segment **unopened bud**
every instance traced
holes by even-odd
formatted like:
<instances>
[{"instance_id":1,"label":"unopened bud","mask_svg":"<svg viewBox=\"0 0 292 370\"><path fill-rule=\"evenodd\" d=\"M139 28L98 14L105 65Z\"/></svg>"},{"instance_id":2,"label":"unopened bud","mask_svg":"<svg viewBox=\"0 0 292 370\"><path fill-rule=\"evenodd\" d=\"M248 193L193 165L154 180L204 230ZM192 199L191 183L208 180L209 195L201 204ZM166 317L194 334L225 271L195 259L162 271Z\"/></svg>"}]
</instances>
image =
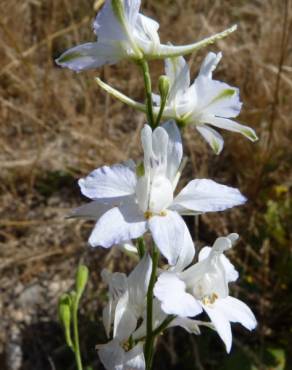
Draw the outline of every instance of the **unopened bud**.
<instances>
[{"instance_id":1,"label":"unopened bud","mask_svg":"<svg viewBox=\"0 0 292 370\"><path fill-rule=\"evenodd\" d=\"M76 287L77 295L80 296L82 295L88 281L88 277L89 273L88 268L84 265L80 265L78 268L76 276Z\"/></svg>"},{"instance_id":2,"label":"unopened bud","mask_svg":"<svg viewBox=\"0 0 292 370\"><path fill-rule=\"evenodd\" d=\"M168 77L164 75L160 76L158 85L159 89L159 92L162 100L166 100L168 96L170 88L170 82Z\"/></svg>"},{"instance_id":3,"label":"unopened bud","mask_svg":"<svg viewBox=\"0 0 292 370\"><path fill-rule=\"evenodd\" d=\"M71 308L72 302L70 296L66 294L65 294L60 297L58 306L59 318L60 321L64 329L65 337L66 342L69 347L73 347L73 343L71 337Z\"/></svg>"}]
</instances>

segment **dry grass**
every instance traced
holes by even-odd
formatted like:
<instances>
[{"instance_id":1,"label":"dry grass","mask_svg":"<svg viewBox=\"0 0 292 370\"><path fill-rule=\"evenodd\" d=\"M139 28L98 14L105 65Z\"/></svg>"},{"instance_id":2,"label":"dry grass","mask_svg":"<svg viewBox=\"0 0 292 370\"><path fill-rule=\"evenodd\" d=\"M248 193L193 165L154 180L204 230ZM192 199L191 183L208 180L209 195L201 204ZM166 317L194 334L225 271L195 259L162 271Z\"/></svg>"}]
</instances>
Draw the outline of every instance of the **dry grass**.
<instances>
[{"instance_id":1,"label":"dry grass","mask_svg":"<svg viewBox=\"0 0 292 370\"><path fill-rule=\"evenodd\" d=\"M90 228L89 223L63 220L66 213L73 207L82 203L75 181L80 176L105 163L109 164L140 155L139 131L146 118L103 94L92 80L96 72L109 83L137 99L144 99L141 78L135 66L124 63L95 72L77 74L55 67L54 60L63 50L82 41L94 39L90 25L100 2L81 0L31 0L23 2L1 0L0 5L0 190L0 251L1 291L0 314L4 320L1 326L0 342L3 352L13 335L13 328L55 318L56 297L64 287L59 281L71 283L72 271L79 260L86 260L94 273L87 306L100 311L96 287L101 266L123 269L130 265L128 259L121 260L99 250L89 251L85 244ZM257 348L243 346L247 353L261 363L261 351L269 342L274 346L288 348L287 326L291 325L291 293L288 288L291 283L291 250L288 219L291 214L289 210L289 195L291 191L292 49L287 36L292 30L292 10L288 0L227 1L163 0L145 0L143 4L144 12L161 21L161 40L176 43L187 43L223 29L234 23L240 24L238 32L209 49L223 50L224 58L215 76L240 88L244 106L240 119L256 129L261 141L253 145L237 135L223 133L226 139L225 149L220 158L215 157L206 145L191 128L185 131L184 136L189 162L184 178L209 176L218 181L239 187L250 199L248 205L223 214L203 216L195 225L196 239L202 242L211 242L216 235L237 231L243 236L232 257L242 271L243 278L236 294L244 295L259 317L259 329L251 341ZM31 307L23 307L23 292L35 285L42 287L41 295ZM204 52L190 58L194 77ZM152 66L153 81L157 81L162 65L155 62Z\"/></svg>"}]
</instances>

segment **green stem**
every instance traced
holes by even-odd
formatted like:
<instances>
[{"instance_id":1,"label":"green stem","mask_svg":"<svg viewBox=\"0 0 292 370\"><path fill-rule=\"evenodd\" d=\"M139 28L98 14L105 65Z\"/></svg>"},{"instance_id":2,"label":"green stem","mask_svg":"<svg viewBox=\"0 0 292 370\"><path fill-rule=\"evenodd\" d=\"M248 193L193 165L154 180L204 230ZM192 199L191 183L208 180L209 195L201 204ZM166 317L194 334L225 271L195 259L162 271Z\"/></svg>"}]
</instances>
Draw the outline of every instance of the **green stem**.
<instances>
[{"instance_id":1,"label":"green stem","mask_svg":"<svg viewBox=\"0 0 292 370\"><path fill-rule=\"evenodd\" d=\"M159 124L163 114L164 110L167 100L167 96L165 96L161 101L161 103L158 115L157 115L155 123L155 127L157 127Z\"/></svg>"},{"instance_id":2,"label":"green stem","mask_svg":"<svg viewBox=\"0 0 292 370\"><path fill-rule=\"evenodd\" d=\"M77 296L76 299L73 303L73 307L72 311L73 315L73 324L74 344L74 351L77 368L79 370L83 370L82 362L81 358L80 349L79 339L78 322L78 309L79 299Z\"/></svg>"},{"instance_id":3,"label":"green stem","mask_svg":"<svg viewBox=\"0 0 292 370\"><path fill-rule=\"evenodd\" d=\"M154 286L156 279L156 275L158 264L159 257L159 253L155 245L153 248L152 263L152 270L148 289L147 294L147 333L145 347L146 370L150 370L152 366L153 352L154 343L155 337L152 332L153 318L153 292Z\"/></svg>"},{"instance_id":4,"label":"green stem","mask_svg":"<svg viewBox=\"0 0 292 370\"><path fill-rule=\"evenodd\" d=\"M144 82L146 95L146 99L147 113L148 122L152 129L156 128L156 124L153 112L152 88L148 62L144 59L141 59L139 62L143 72Z\"/></svg>"},{"instance_id":5,"label":"green stem","mask_svg":"<svg viewBox=\"0 0 292 370\"><path fill-rule=\"evenodd\" d=\"M152 335L155 337L164 331L175 318L177 316L173 315L170 315L152 332Z\"/></svg>"},{"instance_id":6,"label":"green stem","mask_svg":"<svg viewBox=\"0 0 292 370\"><path fill-rule=\"evenodd\" d=\"M145 242L143 237L139 237L137 241L137 245L138 253L141 260L144 256L145 252Z\"/></svg>"}]
</instances>

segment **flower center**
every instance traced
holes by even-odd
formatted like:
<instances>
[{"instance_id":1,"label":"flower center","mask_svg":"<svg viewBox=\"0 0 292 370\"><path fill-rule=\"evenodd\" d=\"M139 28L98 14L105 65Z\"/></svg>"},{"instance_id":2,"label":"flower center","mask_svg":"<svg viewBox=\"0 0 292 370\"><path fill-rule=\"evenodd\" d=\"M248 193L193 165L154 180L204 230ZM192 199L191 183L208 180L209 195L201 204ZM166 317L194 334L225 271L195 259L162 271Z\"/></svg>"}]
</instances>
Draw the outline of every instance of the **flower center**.
<instances>
[{"instance_id":1,"label":"flower center","mask_svg":"<svg viewBox=\"0 0 292 370\"><path fill-rule=\"evenodd\" d=\"M165 176L161 175L155 175L152 179L147 176L143 176L138 180L136 190L136 194L139 207L144 214L145 218L148 219L155 215L166 216L166 210L173 201L173 188L171 182Z\"/></svg>"},{"instance_id":2,"label":"flower center","mask_svg":"<svg viewBox=\"0 0 292 370\"><path fill-rule=\"evenodd\" d=\"M211 295L204 296L202 299L202 303L205 305L210 305L214 304L215 301L219 298L217 294L216 293L212 293Z\"/></svg>"},{"instance_id":3,"label":"flower center","mask_svg":"<svg viewBox=\"0 0 292 370\"><path fill-rule=\"evenodd\" d=\"M220 276L216 271L209 273L205 273L197 280L193 282L190 292L196 299L200 300L203 304L208 305L213 304L221 295L220 285L218 287L218 281L220 284Z\"/></svg>"}]
</instances>

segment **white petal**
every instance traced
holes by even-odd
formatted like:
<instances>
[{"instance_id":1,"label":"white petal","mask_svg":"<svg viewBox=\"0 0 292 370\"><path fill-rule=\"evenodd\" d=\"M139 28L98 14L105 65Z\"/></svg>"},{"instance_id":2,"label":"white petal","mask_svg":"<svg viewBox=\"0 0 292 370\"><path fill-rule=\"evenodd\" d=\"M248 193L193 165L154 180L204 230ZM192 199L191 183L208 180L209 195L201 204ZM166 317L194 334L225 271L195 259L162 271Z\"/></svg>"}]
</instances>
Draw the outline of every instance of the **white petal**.
<instances>
[{"instance_id":1,"label":"white petal","mask_svg":"<svg viewBox=\"0 0 292 370\"><path fill-rule=\"evenodd\" d=\"M233 282L237 280L239 276L239 274L238 272L233 265L229 260L224 254L221 254L220 258L220 262L221 262L225 272L227 282ZM203 247L199 254L199 261L201 261L207 258L210 254L212 250L212 248L208 247Z\"/></svg>"},{"instance_id":2,"label":"white petal","mask_svg":"<svg viewBox=\"0 0 292 370\"><path fill-rule=\"evenodd\" d=\"M151 231L153 239L158 248L167 260L170 265L175 265L177 262L182 249L185 238L185 225L183 220L180 215L167 209L166 216L154 216L150 218L148 222L150 231Z\"/></svg>"},{"instance_id":3,"label":"white petal","mask_svg":"<svg viewBox=\"0 0 292 370\"><path fill-rule=\"evenodd\" d=\"M124 364L125 352L120 346L117 340L113 340L111 341L106 344L98 346L99 349L98 352L100 359L106 370L123 370L124 368Z\"/></svg>"},{"instance_id":4,"label":"white petal","mask_svg":"<svg viewBox=\"0 0 292 370\"><path fill-rule=\"evenodd\" d=\"M134 331L136 329L138 317L135 313L135 308L130 304L128 292L126 292L119 300L116 307L114 321L114 326L113 337L118 339L122 342L128 339Z\"/></svg>"},{"instance_id":5,"label":"white petal","mask_svg":"<svg viewBox=\"0 0 292 370\"><path fill-rule=\"evenodd\" d=\"M60 57L56 59L56 62L59 66L68 68L73 70L77 72L84 70L96 68L100 67L106 64L114 64L120 60L123 56L123 53L119 46L110 43L98 42L92 43L86 43L72 48L64 52Z\"/></svg>"},{"instance_id":6,"label":"white petal","mask_svg":"<svg viewBox=\"0 0 292 370\"><path fill-rule=\"evenodd\" d=\"M222 129L226 129L226 130L239 133L243 135L253 142L258 140L258 138L254 130L251 128L245 125L240 124L232 120L226 118L214 117L210 117L207 119L205 119L205 122L212 125Z\"/></svg>"},{"instance_id":7,"label":"white petal","mask_svg":"<svg viewBox=\"0 0 292 370\"><path fill-rule=\"evenodd\" d=\"M172 271L179 272L183 271L193 260L195 253L195 248L188 228L184 222L184 231L183 229L184 234L184 238L182 243L182 247L176 264L173 268Z\"/></svg>"},{"instance_id":8,"label":"white petal","mask_svg":"<svg viewBox=\"0 0 292 370\"><path fill-rule=\"evenodd\" d=\"M200 330L199 326L196 320L191 319L187 318L180 317L176 317L170 324L168 327L172 327L179 326L186 330L189 333L198 335L201 333Z\"/></svg>"},{"instance_id":9,"label":"white petal","mask_svg":"<svg viewBox=\"0 0 292 370\"><path fill-rule=\"evenodd\" d=\"M213 72L216 68L222 57L222 53L220 52L216 54L212 52L209 52L203 61L203 62L200 68L199 75L203 75L209 78L212 78L212 74Z\"/></svg>"},{"instance_id":10,"label":"white petal","mask_svg":"<svg viewBox=\"0 0 292 370\"><path fill-rule=\"evenodd\" d=\"M219 300L217 300L213 306L211 306L203 305L203 307L206 312L210 318L215 327L216 330L223 341L226 347L226 351L229 353L231 349L232 341L232 337L231 326L229 321L221 311L216 307Z\"/></svg>"},{"instance_id":11,"label":"white petal","mask_svg":"<svg viewBox=\"0 0 292 370\"><path fill-rule=\"evenodd\" d=\"M105 330L107 338L110 338L111 325L112 325L114 317L113 314L112 306L112 302L110 302L103 308L102 317L103 323Z\"/></svg>"},{"instance_id":12,"label":"white petal","mask_svg":"<svg viewBox=\"0 0 292 370\"><path fill-rule=\"evenodd\" d=\"M169 100L173 100L178 93L182 93L189 88L190 84L190 73L188 65L182 56L174 58L169 58L165 60L165 70L166 74L170 81L170 86L171 86L169 94Z\"/></svg>"},{"instance_id":13,"label":"white petal","mask_svg":"<svg viewBox=\"0 0 292 370\"><path fill-rule=\"evenodd\" d=\"M159 25L157 22L152 19L141 14L139 14L137 18L137 23L136 21L134 33L135 40L140 48L143 50L143 54L150 55L156 52L160 45L160 41L158 33Z\"/></svg>"},{"instance_id":14,"label":"white petal","mask_svg":"<svg viewBox=\"0 0 292 370\"><path fill-rule=\"evenodd\" d=\"M234 245L239 238L239 235L236 233L232 233L227 236L231 241L232 245Z\"/></svg>"},{"instance_id":15,"label":"white petal","mask_svg":"<svg viewBox=\"0 0 292 370\"><path fill-rule=\"evenodd\" d=\"M161 127L157 127L153 132L149 125L144 125L144 126L141 132L141 140L144 153L144 163L145 169L151 168L155 169L158 167L166 167L167 159L168 147L168 143L169 139L166 130Z\"/></svg>"},{"instance_id":16,"label":"white petal","mask_svg":"<svg viewBox=\"0 0 292 370\"><path fill-rule=\"evenodd\" d=\"M112 198L123 197L128 196L134 194L137 181L135 171L129 165L117 164L110 167L108 166L104 166L93 171L87 177L83 178L78 181L82 194L89 198L94 199L99 199Z\"/></svg>"},{"instance_id":17,"label":"white petal","mask_svg":"<svg viewBox=\"0 0 292 370\"><path fill-rule=\"evenodd\" d=\"M207 246L207 247L202 248L199 253L198 258L198 260L199 262L204 260L204 259L208 258L208 257L210 254L212 250L212 248Z\"/></svg>"},{"instance_id":18,"label":"white petal","mask_svg":"<svg viewBox=\"0 0 292 370\"><path fill-rule=\"evenodd\" d=\"M113 2L108 0L107 0L101 11L97 15L94 24L94 30L100 41L101 40L128 41L128 36L127 31L133 29L136 22L139 10L140 4L140 0L125 0L120 2L123 6L124 13L122 15L125 21L125 24L122 24L121 20L117 16L116 12L113 8Z\"/></svg>"},{"instance_id":19,"label":"white petal","mask_svg":"<svg viewBox=\"0 0 292 370\"><path fill-rule=\"evenodd\" d=\"M143 215L139 210L136 204L130 204L119 207L115 207L107 212L99 219L94 228L89 239L89 243L92 247L101 246L107 248L115 244L119 244L129 240L138 238L146 232L146 223Z\"/></svg>"},{"instance_id":20,"label":"white petal","mask_svg":"<svg viewBox=\"0 0 292 370\"><path fill-rule=\"evenodd\" d=\"M153 155L152 140L152 130L150 126L148 125L144 125L143 129L141 131L141 141L144 153L144 163L145 169L149 168L150 166L150 160Z\"/></svg>"},{"instance_id":21,"label":"white petal","mask_svg":"<svg viewBox=\"0 0 292 370\"><path fill-rule=\"evenodd\" d=\"M202 117L201 123L207 123L205 119L205 115L225 117L236 117L240 112L242 105L239 98L239 89L228 85L228 84L218 81L212 80L207 77L200 76L195 79L194 85L198 98L195 115L196 115L200 112L204 114L204 121Z\"/></svg>"},{"instance_id":22,"label":"white petal","mask_svg":"<svg viewBox=\"0 0 292 370\"><path fill-rule=\"evenodd\" d=\"M136 23L138 19L139 15L139 11L141 4L141 0L123 0L125 12L125 16L129 24L134 26Z\"/></svg>"},{"instance_id":23,"label":"white petal","mask_svg":"<svg viewBox=\"0 0 292 370\"><path fill-rule=\"evenodd\" d=\"M106 370L145 370L145 361L143 351L143 347L142 343L138 343L134 348L127 352L125 352L119 344L117 340L113 340L105 345L99 345L98 348L99 348L98 352L100 359Z\"/></svg>"},{"instance_id":24,"label":"white petal","mask_svg":"<svg viewBox=\"0 0 292 370\"><path fill-rule=\"evenodd\" d=\"M146 365L143 350L143 346L141 342L140 342L133 348L125 354L125 360L124 369L122 370L145 370Z\"/></svg>"},{"instance_id":25,"label":"white petal","mask_svg":"<svg viewBox=\"0 0 292 370\"><path fill-rule=\"evenodd\" d=\"M109 286L109 300L108 304L104 307L103 314L103 322L107 336L109 339L111 326L113 322L114 318L114 314L118 300L126 291L127 287L127 276L123 273L112 273L105 269L103 269L101 273L102 280Z\"/></svg>"},{"instance_id":26,"label":"white petal","mask_svg":"<svg viewBox=\"0 0 292 370\"><path fill-rule=\"evenodd\" d=\"M103 214L113 207L113 203L106 203L98 201L93 201L84 205L73 210L71 214L67 217L72 218L84 218L96 220L100 218Z\"/></svg>"},{"instance_id":27,"label":"white petal","mask_svg":"<svg viewBox=\"0 0 292 370\"><path fill-rule=\"evenodd\" d=\"M169 272L165 272L160 275L155 285L154 290L154 294L161 302L161 307L164 312L168 314L172 314L177 315L181 317L192 317L197 315L202 312L202 308L196 300L192 295L186 292L186 288L185 284L175 273Z\"/></svg>"},{"instance_id":28,"label":"white petal","mask_svg":"<svg viewBox=\"0 0 292 370\"><path fill-rule=\"evenodd\" d=\"M143 258L131 273L128 278L128 284L129 300L132 305L136 307L136 313L141 316L145 308L146 298L148 287L152 269L152 261L149 254L145 254Z\"/></svg>"},{"instance_id":29,"label":"white petal","mask_svg":"<svg viewBox=\"0 0 292 370\"><path fill-rule=\"evenodd\" d=\"M117 245L118 248L126 253L130 253L130 254L134 253L136 254L138 253L137 248L132 241L130 241Z\"/></svg>"},{"instance_id":30,"label":"white petal","mask_svg":"<svg viewBox=\"0 0 292 370\"><path fill-rule=\"evenodd\" d=\"M222 137L218 132L211 128L206 125L197 125L196 128L208 143L216 154L220 154L222 150L224 145L224 141Z\"/></svg>"},{"instance_id":31,"label":"white petal","mask_svg":"<svg viewBox=\"0 0 292 370\"><path fill-rule=\"evenodd\" d=\"M109 287L110 292L114 297L118 297L122 295L125 291L127 286L126 280L128 279L124 273L115 272L113 273L107 270L108 269L103 269L101 273L101 275L103 282L107 284Z\"/></svg>"},{"instance_id":32,"label":"white petal","mask_svg":"<svg viewBox=\"0 0 292 370\"><path fill-rule=\"evenodd\" d=\"M212 251L215 252L222 254L224 252L228 250L232 247L232 243L230 239L227 237L218 237L215 241L213 245Z\"/></svg>"},{"instance_id":33,"label":"white petal","mask_svg":"<svg viewBox=\"0 0 292 370\"><path fill-rule=\"evenodd\" d=\"M246 202L246 198L240 193L238 189L219 184L211 180L205 179L198 180L193 180L184 188L182 190L174 200L172 207L180 207L197 212L210 212L221 211L242 204Z\"/></svg>"},{"instance_id":34,"label":"white petal","mask_svg":"<svg viewBox=\"0 0 292 370\"><path fill-rule=\"evenodd\" d=\"M246 329L251 330L255 329L257 323L256 319L254 315L250 309L245 303L238 299L229 296L223 299L219 299L216 301L216 305L225 316L230 322L239 323L245 327Z\"/></svg>"},{"instance_id":35,"label":"white petal","mask_svg":"<svg viewBox=\"0 0 292 370\"><path fill-rule=\"evenodd\" d=\"M167 150L167 171L166 175L172 183L176 177L178 171L182 160L183 152L182 141L180 132L174 120L171 120L166 122L162 125L163 129L167 132L169 138Z\"/></svg>"},{"instance_id":36,"label":"white petal","mask_svg":"<svg viewBox=\"0 0 292 370\"><path fill-rule=\"evenodd\" d=\"M159 165L164 171L166 170L167 160L168 148L169 138L167 133L166 130L161 127L157 127L153 132L152 135L152 139L153 153L159 163Z\"/></svg>"}]
</instances>

